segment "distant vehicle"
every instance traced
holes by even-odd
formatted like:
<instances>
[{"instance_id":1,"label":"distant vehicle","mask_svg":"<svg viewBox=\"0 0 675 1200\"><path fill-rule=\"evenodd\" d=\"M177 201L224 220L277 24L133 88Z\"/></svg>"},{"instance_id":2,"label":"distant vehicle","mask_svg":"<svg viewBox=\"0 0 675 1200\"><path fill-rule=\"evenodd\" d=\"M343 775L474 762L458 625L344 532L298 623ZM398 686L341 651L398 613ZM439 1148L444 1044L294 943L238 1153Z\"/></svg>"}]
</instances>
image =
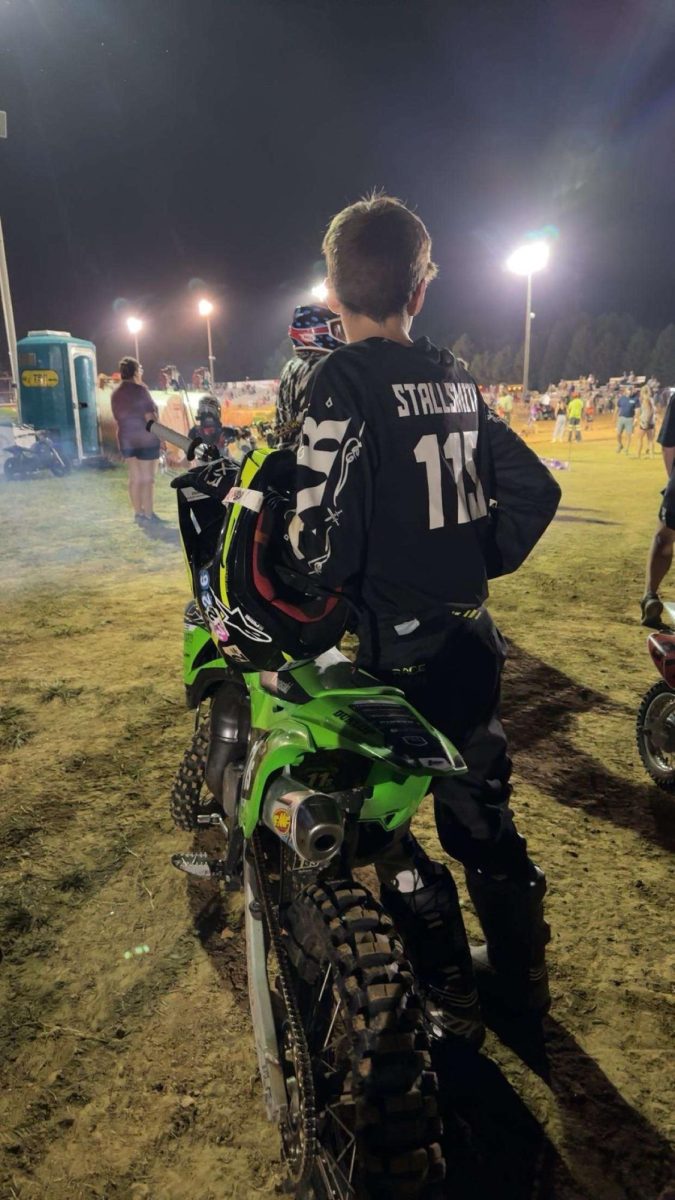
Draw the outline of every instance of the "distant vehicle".
<instances>
[{"instance_id":1,"label":"distant vehicle","mask_svg":"<svg viewBox=\"0 0 675 1200\"><path fill-rule=\"evenodd\" d=\"M4 474L9 479L21 479L46 469L59 478L70 472L70 464L67 458L63 457L45 431L36 431L36 441L30 446L15 445L3 448L10 457L4 462Z\"/></svg>"}]
</instances>

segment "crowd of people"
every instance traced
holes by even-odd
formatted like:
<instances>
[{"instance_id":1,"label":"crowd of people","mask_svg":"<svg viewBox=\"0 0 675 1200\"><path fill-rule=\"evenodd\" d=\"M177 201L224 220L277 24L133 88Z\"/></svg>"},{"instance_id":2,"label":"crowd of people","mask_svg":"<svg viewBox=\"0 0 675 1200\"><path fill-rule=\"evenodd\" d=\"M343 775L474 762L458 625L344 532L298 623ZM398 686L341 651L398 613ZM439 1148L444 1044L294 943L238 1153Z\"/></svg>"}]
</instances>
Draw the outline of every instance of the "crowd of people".
<instances>
[{"instance_id":1,"label":"crowd of people","mask_svg":"<svg viewBox=\"0 0 675 1200\"><path fill-rule=\"evenodd\" d=\"M553 421L551 443L582 441L583 432L592 429L595 418L604 414L616 415L617 453L629 452L633 434L637 432L637 457L653 457L657 424L665 411L672 389L663 386L655 377L648 378L629 372L600 386L593 375L574 381L561 381L543 394L535 394L523 401L521 393L504 385L493 385L485 390L484 396L488 406L510 426L515 413L520 412L525 418L524 435L540 421Z\"/></svg>"}]
</instances>

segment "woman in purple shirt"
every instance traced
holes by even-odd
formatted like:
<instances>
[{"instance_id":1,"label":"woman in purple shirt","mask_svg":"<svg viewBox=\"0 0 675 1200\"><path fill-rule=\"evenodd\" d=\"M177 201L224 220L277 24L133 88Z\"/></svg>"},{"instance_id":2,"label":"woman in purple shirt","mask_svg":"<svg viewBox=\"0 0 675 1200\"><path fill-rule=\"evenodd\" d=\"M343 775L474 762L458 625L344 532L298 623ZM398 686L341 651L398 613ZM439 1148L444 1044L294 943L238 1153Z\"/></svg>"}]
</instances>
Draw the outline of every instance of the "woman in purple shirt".
<instances>
[{"instance_id":1,"label":"woman in purple shirt","mask_svg":"<svg viewBox=\"0 0 675 1200\"><path fill-rule=\"evenodd\" d=\"M156 435L147 431L146 422L152 417L158 418L158 411L147 387L142 381L143 367L133 357L126 357L121 360L119 368L122 381L112 394L111 402L112 412L118 428L118 445L121 453L129 462L129 494L136 522L140 525L150 522L157 523L161 519L154 513L153 502L155 473L160 450L160 442Z\"/></svg>"}]
</instances>

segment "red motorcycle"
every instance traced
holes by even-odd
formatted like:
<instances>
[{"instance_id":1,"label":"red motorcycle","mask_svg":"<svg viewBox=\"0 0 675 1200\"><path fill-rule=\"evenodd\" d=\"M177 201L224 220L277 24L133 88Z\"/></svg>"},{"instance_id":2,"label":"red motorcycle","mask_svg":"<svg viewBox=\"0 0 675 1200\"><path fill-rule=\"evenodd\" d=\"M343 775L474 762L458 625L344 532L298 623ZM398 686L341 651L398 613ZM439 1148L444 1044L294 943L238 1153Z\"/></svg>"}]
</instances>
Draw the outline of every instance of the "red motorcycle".
<instances>
[{"instance_id":1,"label":"red motorcycle","mask_svg":"<svg viewBox=\"0 0 675 1200\"><path fill-rule=\"evenodd\" d=\"M671 633L665 629L650 634L648 638L648 648L653 661L662 678L650 688L643 698L638 711L636 727L637 745L643 765L656 784L666 791L675 792L675 627ZM664 612L675 626L675 603L664 602Z\"/></svg>"}]
</instances>

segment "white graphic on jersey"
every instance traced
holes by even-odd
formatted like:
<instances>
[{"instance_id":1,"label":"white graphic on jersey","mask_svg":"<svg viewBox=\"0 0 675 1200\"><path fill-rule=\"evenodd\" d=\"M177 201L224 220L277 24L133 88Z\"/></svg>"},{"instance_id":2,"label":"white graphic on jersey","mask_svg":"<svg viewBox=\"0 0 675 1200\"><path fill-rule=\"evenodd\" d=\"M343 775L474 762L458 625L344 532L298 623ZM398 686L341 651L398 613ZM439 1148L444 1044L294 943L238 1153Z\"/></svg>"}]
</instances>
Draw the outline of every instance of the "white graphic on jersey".
<instances>
[{"instance_id":1,"label":"white graphic on jersey","mask_svg":"<svg viewBox=\"0 0 675 1200\"><path fill-rule=\"evenodd\" d=\"M302 515L310 509L322 506L331 473L334 467L336 456L340 453L339 474L324 515L325 539L321 552L306 560L314 573L319 573L331 555L331 531L339 525L341 511L337 506L337 500L346 485L351 465L360 455L365 422L361 426L357 435L351 437L342 445L350 421L324 421L319 423L308 417L303 424L303 434L308 438L298 453L298 462L324 477L319 483L298 492L295 513L288 527L288 534L295 556L302 559L307 557L300 548L300 540L304 527ZM319 442L336 442L335 449L316 449ZM316 536L317 530L311 529L311 533Z\"/></svg>"},{"instance_id":2,"label":"white graphic on jersey","mask_svg":"<svg viewBox=\"0 0 675 1200\"><path fill-rule=\"evenodd\" d=\"M362 438L365 422L360 427L358 435L350 438L343 447L341 454L340 474L332 498L334 503L345 486L351 464L359 457L362 444ZM339 524L334 510L329 506L325 520L326 530L324 548L323 552L308 561L313 571L319 573L330 558L332 550L331 545L331 530Z\"/></svg>"},{"instance_id":3,"label":"white graphic on jersey","mask_svg":"<svg viewBox=\"0 0 675 1200\"><path fill-rule=\"evenodd\" d=\"M321 504L332 466L336 458L350 422L328 420L317 423L314 418L307 416L304 421L302 429L302 442L297 455L297 463L324 477L319 482L298 492L296 500L296 515L300 515L305 511ZM318 449L319 443L333 443L335 447Z\"/></svg>"},{"instance_id":4,"label":"white graphic on jersey","mask_svg":"<svg viewBox=\"0 0 675 1200\"><path fill-rule=\"evenodd\" d=\"M339 480L334 492L333 499L336 500L345 485L350 465L359 455L361 450L363 430L365 426L365 421L359 429L358 436L349 439L343 449L342 453L341 468Z\"/></svg>"}]
</instances>

